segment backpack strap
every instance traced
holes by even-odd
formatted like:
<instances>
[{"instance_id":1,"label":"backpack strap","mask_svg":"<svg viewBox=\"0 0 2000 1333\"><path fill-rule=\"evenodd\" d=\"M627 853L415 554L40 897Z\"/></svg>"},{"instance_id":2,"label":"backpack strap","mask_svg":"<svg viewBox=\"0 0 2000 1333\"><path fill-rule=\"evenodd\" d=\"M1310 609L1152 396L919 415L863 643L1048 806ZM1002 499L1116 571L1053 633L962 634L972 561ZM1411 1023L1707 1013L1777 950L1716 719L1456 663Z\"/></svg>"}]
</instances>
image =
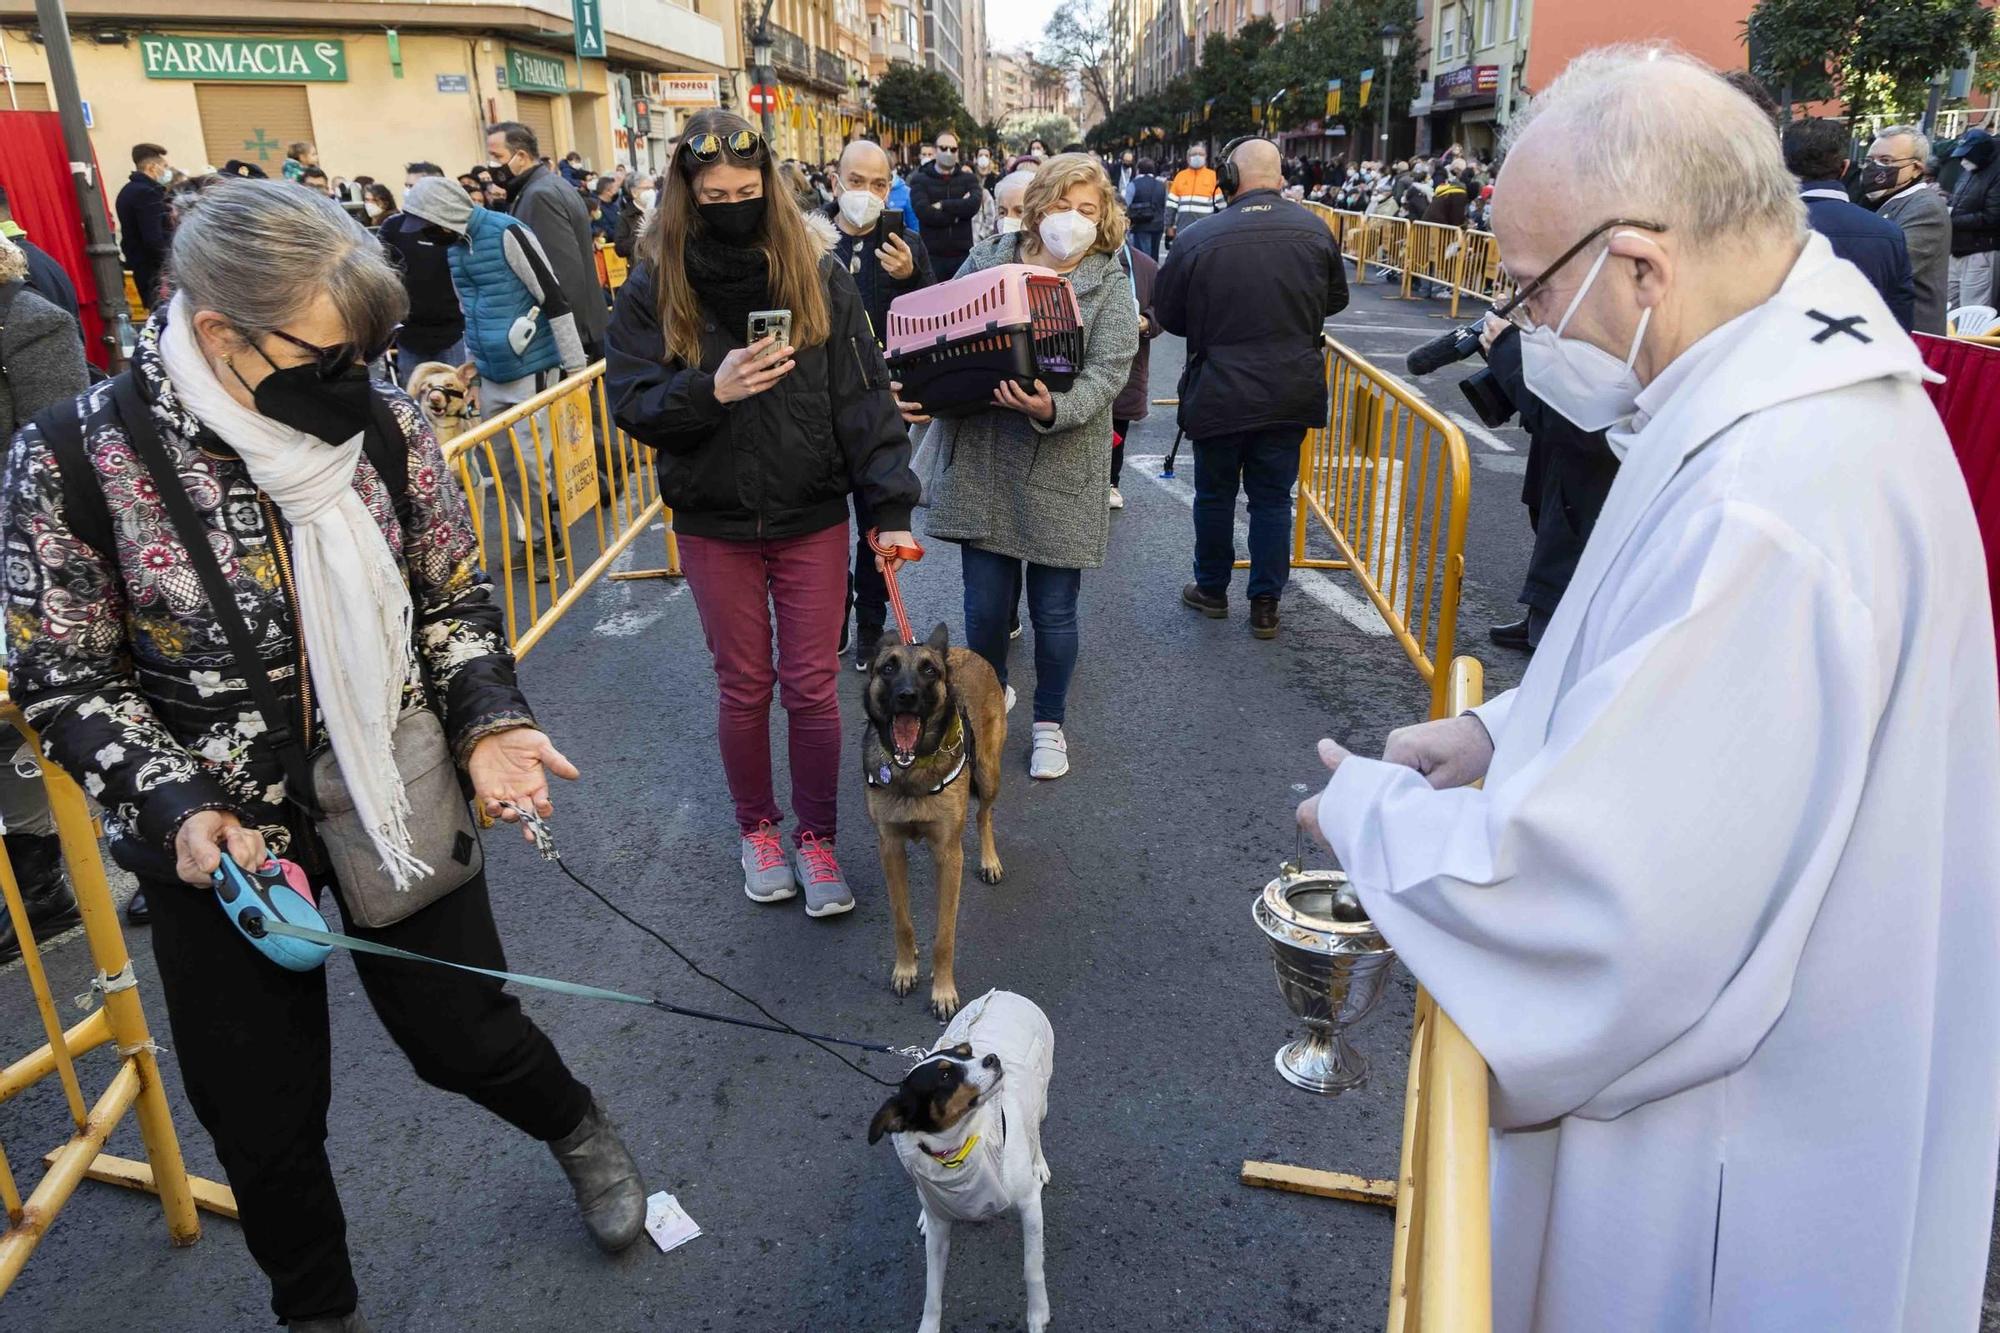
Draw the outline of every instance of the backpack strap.
<instances>
[{"instance_id":1,"label":"backpack strap","mask_svg":"<svg viewBox=\"0 0 2000 1333\"><path fill-rule=\"evenodd\" d=\"M388 487L400 528L406 535L411 531L413 518L409 492L409 446L393 409L381 394L373 394L371 405L371 423L363 433L363 452Z\"/></svg>"},{"instance_id":2,"label":"backpack strap","mask_svg":"<svg viewBox=\"0 0 2000 1333\"><path fill-rule=\"evenodd\" d=\"M66 517L71 531L109 565L116 565L115 537L112 517L97 474L85 448L84 396L52 404L31 419L56 463Z\"/></svg>"}]
</instances>

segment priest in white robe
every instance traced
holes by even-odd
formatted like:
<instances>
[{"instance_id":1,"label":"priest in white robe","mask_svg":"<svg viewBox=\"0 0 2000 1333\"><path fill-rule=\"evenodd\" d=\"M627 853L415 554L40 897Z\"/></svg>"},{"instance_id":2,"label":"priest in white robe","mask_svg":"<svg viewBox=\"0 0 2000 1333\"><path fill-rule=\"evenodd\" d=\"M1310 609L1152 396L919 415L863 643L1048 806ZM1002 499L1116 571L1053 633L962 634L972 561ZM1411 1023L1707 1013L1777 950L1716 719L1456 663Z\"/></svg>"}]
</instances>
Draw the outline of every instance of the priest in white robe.
<instances>
[{"instance_id":1,"label":"priest in white robe","mask_svg":"<svg viewBox=\"0 0 2000 1333\"><path fill-rule=\"evenodd\" d=\"M1920 355L1863 276L1807 228L1769 124L1747 100L1691 60L1626 48L1582 57L1538 98L1515 132L1493 200L1503 256L1521 290L1529 387L1587 429L1607 427L1624 464L1571 584L1521 685L1468 716L1394 733L1381 761L1321 743L1333 779L1299 814L1335 851L1383 934L1492 1067L1495 1315L1501 1333L1952 1331L1977 1327L1992 1224L2000 1117L2000 699L1985 561L1963 480L1925 391Z\"/></svg>"}]
</instances>

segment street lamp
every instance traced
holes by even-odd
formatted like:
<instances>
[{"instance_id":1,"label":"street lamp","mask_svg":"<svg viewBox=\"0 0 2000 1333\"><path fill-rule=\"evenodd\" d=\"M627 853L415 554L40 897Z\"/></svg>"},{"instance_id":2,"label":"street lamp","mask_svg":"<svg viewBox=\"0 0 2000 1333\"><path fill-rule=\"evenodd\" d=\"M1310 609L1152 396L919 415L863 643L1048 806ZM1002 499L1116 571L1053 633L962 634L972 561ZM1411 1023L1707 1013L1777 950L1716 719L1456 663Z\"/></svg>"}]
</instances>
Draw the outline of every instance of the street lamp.
<instances>
[{"instance_id":1,"label":"street lamp","mask_svg":"<svg viewBox=\"0 0 2000 1333\"><path fill-rule=\"evenodd\" d=\"M773 42L769 22L773 0L765 0L751 39L755 82L762 88L771 89L774 83L771 65ZM760 113L762 135L767 145L772 143L775 128L774 115L770 102L766 100Z\"/></svg>"},{"instance_id":2,"label":"street lamp","mask_svg":"<svg viewBox=\"0 0 2000 1333\"><path fill-rule=\"evenodd\" d=\"M1393 67L1405 31L1396 23L1387 23L1378 31L1384 58L1383 91L1380 116L1382 127L1380 160L1387 162L1392 156L1389 143L1390 135L1390 114L1393 102Z\"/></svg>"}]
</instances>

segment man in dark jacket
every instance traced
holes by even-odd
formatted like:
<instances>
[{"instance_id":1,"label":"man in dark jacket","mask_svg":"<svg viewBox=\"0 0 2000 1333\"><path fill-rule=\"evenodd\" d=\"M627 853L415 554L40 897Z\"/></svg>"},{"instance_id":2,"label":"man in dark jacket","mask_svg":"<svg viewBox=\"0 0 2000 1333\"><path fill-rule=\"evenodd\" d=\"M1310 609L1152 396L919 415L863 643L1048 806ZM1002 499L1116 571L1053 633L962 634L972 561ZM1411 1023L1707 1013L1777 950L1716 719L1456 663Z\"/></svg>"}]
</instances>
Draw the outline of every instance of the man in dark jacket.
<instances>
[{"instance_id":1,"label":"man in dark jacket","mask_svg":"<svg viewBox=\"0 0 2000 1333\"><path fill-rule=\"evenodd\" d=\"M449 261L450 243L437 238L434 226L425 219L401 212L384 221L378 237L402 276L409 299L409 310L397 338L394 361L397 382L407 388L413 371L424 362L438 361L457 366L466 360L464 315L451 276ZM442 169L430 163L410 163L406 171L406 188L427 177L443 177Z\"/></svg>"},{"instance_id":2,"label":"man in dark jacket","mask_svg":"<svg viewBox=\"0 0 2000 1333\"><path fill-rule=\"evenodd\" d=\"M532 129L517 122L502 122L488 127L487 146L494 179L507 190L507 211L533 230L574 312L587 359L600 359L609 315L597 275L588 212L580 194L540 161L540 144Z\"/></svg>"},{"instance_id":3,"label":"man in dark jacket","mask_svg":"<svg viewBox=\"0 0 2000 1333\"><path fill-rule=\"evenodd\" d=\"M844 149L835 173L836 200L824 210L838 230L832 258L852 276L878 345L884 338L888 308L896 297L932 285L936 279L922 238L904 226L904 217L885 208L894 173L886 153L878 144L858 139ZM857 536L850 574L850 599L854 612L853 653L856 670L866 670L880 642L888 616L887 584L866 544L866 533L879 524L863 493L857 490L852 497ZM843 621L843 652L848 641Z\"/></svg>"},{"instance_id":4,"label":"man in dark jacket","mask_svg":"<svg viewBox=\"0 0 2000 1333\"><path fill-rule=\"evenodd\" d=\"M1781 138L1786 167L1799 179L1811 227L1826 236L1836 255L1858 267L1882 297L1901 328L1910 330L1914 317L1914 283L1905 237L1898 225L1853 203L1842 182L1848 165L1849 130L1840 122L1823 118L1798 120L1787 126Z\"/></svg>"},{"instance_id":5,"label":"man in dark jacket","mask_svg":"<svg viewBox=\"0 0 2000 1333\"><path fill-rule=\"evenodd\" d=\"M1947 333L1946 305L1951 235L1950 208L1947 199L1923 179L1931 148L1927 137L1917 125L1884 126L1873 141L1859 180L1865 199L1879 216L1899 226L1904 236L1914 283L1913 331L1943 336Z\"/></svg>"},{"instance_id":6,"label":"man in dark jacket","mask_svg":"<svg viewBox=\"0 0 2000 1333\"><path fill-rule=\"evenodd\" d=\"M123 257L132 274L141 300L149 311L159 299L160 278L165 262L170 234L170 215L165 183L171 176L165 147L143 142L131 150L135 168L116 198L115 209Z\"/></svg>"},{"instance_id":7,"label":"man in dark jacket","mask_svg":"<svg viewBox=\"0 0 2000 1333\"><path fill-rule=\"evenodd\" d=\"M1227 615L1227 592L1234 560L1234 514L1239 485L1250 500L1250 631L1261 639L1277 635L1279 596L1288 581L1291 491L1304 432L1326 422L1328 410L1322 344L1324 321L1347 306L1347 287L1340 247L1322 222L1303 206L1281 198L1282 172L1277 146L1267 139L1250 139L1235 148L1237 188L1226 210L1183 230L1158 277L1153 303L1162 328L1187 338L1187 364L1181 378L1179 423L1194 443L1196 471L1194 580L1182 590L1184 603L1216 619Z\"/></svg>"},{"instance_id":8,"label":"man in dark jacket","mask_svg":"<svg viewBox=\"0 0 2000 1333\"><path fill-rule=\"evenodd\" d=\"M1167 184L1156 175L1156 163L1150 158L1140 158L1136 164L1136 172L1125 188L1128 219L1134 247L1157 261L1161 239L1167 220Z\"/></svg>"},{"instance_id":9,"label":"man in dark jacket","mask_svg":"<svg viewBox=\"0 0 2000 1333\"><path fill-rule=\"evenodd\" d=\"M1952 240L1947 307L1995 303L1995 253L2000 250L2000 160L2000 142L1983 128L1974 128L1963 136L1952 153L1963 165L1951 197Z\"/></svg>"},{"instance_id":10,"label":"man in dark jacket","mask_svg":"<svg viewBox=\"0 0 2000 1333\"><path fill-rule=\"evenodd\" d=\"M959 162L957 137L948 130L937 137L934 158L914 171L909 178L910 206L918 218L922 236L940 280L954 278L973 244L973 221L981 208L982 190L976 172Z\"/></svg>"}]
</instances>

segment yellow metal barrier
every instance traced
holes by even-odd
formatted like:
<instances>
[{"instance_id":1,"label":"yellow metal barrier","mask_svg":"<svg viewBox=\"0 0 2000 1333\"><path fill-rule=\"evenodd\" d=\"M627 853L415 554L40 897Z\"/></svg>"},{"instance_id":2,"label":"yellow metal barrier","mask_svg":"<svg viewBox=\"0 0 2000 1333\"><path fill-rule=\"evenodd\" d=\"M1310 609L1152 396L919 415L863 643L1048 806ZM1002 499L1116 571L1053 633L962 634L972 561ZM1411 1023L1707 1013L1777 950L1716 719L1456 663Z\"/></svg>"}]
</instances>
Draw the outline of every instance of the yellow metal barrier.
<instances>
[{"instance_id":1,"label":"yellow metal barrier","mask_svg":"<svg viewBox=\"0 0 2000 1333\"><path fill-rule=\"evenodd\" d=\"M1453 285L1451 300L1451 318L1459 318L1459 299L1462 294L1488 305L1497 304L1513 293L1513 284L1501 266L1497 238L1487 231L1468 230L1464 234L1458 258L1458 275Z\"/></svg>"},{"instance_id":2,"label":"yellow metal barrier","mask_svg":"<svg viewBox=\"0 0 2000 1333\"><path fill-rule=\"evenodd\" d=\"M1447 677L1435 664L1451 659L1464 566L1464 545L1470 494L1470 455L1460 427L1339 342L1327 337L1325 367L1330 403L1328 425L1309 434L1302 450L1292 556L1293 567L1350 570L1432 691L1431 717L1445 715ZM1316 519L1337 554L1332 558L1310 556L1312 524Z\"/></svg>"},{"instance_id":3,"label":"yellow metal barrier","mask_svg":"<svg viewBox=\"0 0 2000 1333\"><path fill-rule=\"evenodd\" d=\"M1366 269L1371 263L1395 271L1407 264L1409 221L1399 216L1372 214L1365 217L1357 247L1357 282L1366 281Z\"/></svg>"},{"instance_id":4,"label":"yellow metal barrier","mask_svg":"<svg viewBox=\"0 0 2000 1333\"><path fill-rule=\"evenodd\" d=\"M1421 279L1442 287L1456 289L1465 232L1460 228L1438 223L1411 221L1406 223L1407 233L1402 279L1401 297L1413 300L1413 292Z\"/></svg>"},{"instance_id":5,"label":"yellow metal barrier","mask_svg":"<svg viewBox=\"0 0 2000 1333\"><path fill-rule=\"evenodd\" d=\"M445 443L444 453L469 501L482 564L502 590L508 639L517 657L527 654L654 520L665 521L666 569L614 572L613 579L680 577L677 541L646 449L613 424L604 383L604 362L600 362ZM579 573L576 554L577 524L595 529L596 551ZM528 533L546 534L552 526L565 535L560 555L549 541L527 542ZM513 492L523 477L533 479L524 497Z\"/></svg>"},{"instance_id":6,"label":"yellow metal barrier","mask_svg":"<svg viewBox=\"0 0 2000 1333\"><path fill-rule=\"evenodd\" d=\"M601 286L607 291L614 292L624 284L629 275L630 263L618 255L612 245L599 240L594 247L595 261Z\"/></svg>"},{"instance_id":7,"label":"yellow metal barrier","mask_svg":"<svg viewBox=\"0 0 2000 1333\"><path fill-rule=\"evenodd\" d=\"M1407 1082L1404 1128L1398 1177L1387 1333L1486 1333L1492 1327L1489 1076L1485 1063L1453 1021L1420 986L1418 991ZM1447 696L1449 715L1455 716L1483 702L1483 669L1476 659L1461 656L1451 663Z\"/></svg>"},{"instance_id":8,"label":"yellow metal barrier","mask_svg":"<svg viewBox=\"0 0 2000 1333\"><path fill-rule=\"evenodd\" d=\"M0 893L23 948L23 963L47 1039L41 1047L0 1070L0 1104L54 1073L62 1088L75 1133L43 1158L47 1170L24 1201L5 1153L0 1151L0 1195L9 1225L0 1237L0 1295L6 1292L81 1181L90 1178L159 1195L173 1245L191 1245L201 1236L197 1205L232 1218L237 1216L233 1193L224 1185L187 1175L148 1028L98 848L95 828L81 789L62 770L41 757L38 740L17 711L0 696L0 716L18 726L37 756L83 925L103 1004L82 1021L64 1029L11 865L0 849ZM120 1061L104 1092L87 1107L76 1067L77 1057L106 1044L115 1047ZM135 1112L147 1160L137 1161L104 1154L103 1145L128 1111Z\"/></svg>"}]
</instances>

